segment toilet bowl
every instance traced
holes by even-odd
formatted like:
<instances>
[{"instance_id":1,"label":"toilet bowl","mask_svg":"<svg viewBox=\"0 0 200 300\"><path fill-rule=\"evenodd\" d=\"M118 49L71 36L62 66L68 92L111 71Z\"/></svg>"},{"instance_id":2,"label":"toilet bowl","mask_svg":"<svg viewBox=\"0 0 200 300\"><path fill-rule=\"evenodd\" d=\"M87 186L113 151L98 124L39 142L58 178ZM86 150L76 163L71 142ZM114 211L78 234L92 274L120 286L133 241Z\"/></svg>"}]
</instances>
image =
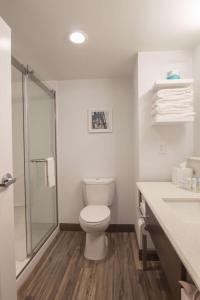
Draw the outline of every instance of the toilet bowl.
<instances>
[{"instance_id":1,"label":"toilet bowl","mask_svg":"<svg viewBox=\"0 0 200 300\"><path fill-rule=\"evenodd\" d=\"M105 231L108 227L110 222L110 210L109 208L105 206L95 205L89 205L82 209L79 219L81 227L86 233L86 241L84 254L85 258L89 259L90 260L100 260L104 259L107 253L108 245L107 237L106 236Z\"/></svg>"},{"instance_id":2,"label":"toilet bowl","mask_svg":"<svg viewBox=\"0 0 200 300\"><path fill-rule=\"evenodd\" d=\"M108 240L106 236L105 232L109 225L111 217L111 214L109 206L111 205L114 195L114 178L99 178L97 179L87 179L83 180L83 189L84 203L86 206L81 210L79 218L81 228L86 232L86 239L84 255L86 259L93 260L100 260L104 259L107 253L108 247Z\"/></svg>"}]
</instances>

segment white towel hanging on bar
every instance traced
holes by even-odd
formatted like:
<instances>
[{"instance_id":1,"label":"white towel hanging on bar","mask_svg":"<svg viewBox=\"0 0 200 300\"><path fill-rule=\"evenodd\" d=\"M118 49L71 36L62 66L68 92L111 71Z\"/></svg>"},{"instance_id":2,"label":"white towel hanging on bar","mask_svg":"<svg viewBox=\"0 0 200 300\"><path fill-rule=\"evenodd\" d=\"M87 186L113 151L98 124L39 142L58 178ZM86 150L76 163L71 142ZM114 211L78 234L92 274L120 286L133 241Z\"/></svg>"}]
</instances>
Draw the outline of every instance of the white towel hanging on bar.
<instances>
[{"instance_id":1,"label":"white towel hanging on bar","mask_svg":"<svg viewBox=\"0 0 200 300\"><path fill-rule=\"evenodd\" d=\"M46 159L45 170L46 186L50 188L55 186L55 162L54 157L50 157Z\"/></svg>"}]
</instances>

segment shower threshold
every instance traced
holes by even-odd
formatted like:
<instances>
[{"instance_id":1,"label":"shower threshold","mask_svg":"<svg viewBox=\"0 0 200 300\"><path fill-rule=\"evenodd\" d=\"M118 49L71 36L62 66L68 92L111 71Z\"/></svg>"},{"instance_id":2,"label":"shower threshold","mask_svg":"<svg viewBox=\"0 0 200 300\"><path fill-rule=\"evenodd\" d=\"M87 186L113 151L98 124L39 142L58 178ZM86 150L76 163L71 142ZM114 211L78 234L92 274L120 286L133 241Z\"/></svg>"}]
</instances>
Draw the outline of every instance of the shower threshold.
<instances>
[{"instance_id":1,"label":"shower threshold","mask_svg":"<svg viewBox=\"0 0 200 300\"><path fill-rule=\"evenodd\" d=\"M16 276L18 276L25 267L30 260L30 258L26 258L22 261L16 261Z\"/></svg>"}]
</instances>

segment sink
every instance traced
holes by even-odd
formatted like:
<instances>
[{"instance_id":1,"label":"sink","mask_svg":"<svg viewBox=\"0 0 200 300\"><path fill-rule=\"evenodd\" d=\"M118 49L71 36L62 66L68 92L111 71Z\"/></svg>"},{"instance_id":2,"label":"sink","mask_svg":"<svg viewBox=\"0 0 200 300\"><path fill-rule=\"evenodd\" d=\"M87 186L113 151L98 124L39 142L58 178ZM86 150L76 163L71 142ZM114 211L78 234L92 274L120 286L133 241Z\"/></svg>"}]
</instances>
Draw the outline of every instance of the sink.
<instances>
[{"instance_id":1,"label":"sink","mask_svg":"<svg viewBox=\"0 0 200 300\"><path fill-rule=\"evenodd\" d=\"M172 214L174 215L182 221L182 222L186 223L195 224L199 223L200 225L200 198L193 199L189 198L163 198L163 200L168 206L171 210Z\"/></svg>"}]
</instances>

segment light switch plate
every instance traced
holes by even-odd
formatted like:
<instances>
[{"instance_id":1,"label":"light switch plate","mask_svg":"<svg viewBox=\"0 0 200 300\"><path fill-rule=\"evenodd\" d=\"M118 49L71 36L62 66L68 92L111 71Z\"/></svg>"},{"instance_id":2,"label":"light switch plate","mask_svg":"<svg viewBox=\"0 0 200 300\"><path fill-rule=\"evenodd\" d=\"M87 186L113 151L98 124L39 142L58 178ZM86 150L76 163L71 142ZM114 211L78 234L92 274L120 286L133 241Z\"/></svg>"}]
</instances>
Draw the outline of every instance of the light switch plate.
<instances>
[{"instance_id":1,"label":"light switch plate","mask_svg":"<svg viewBox=\"0 0 200 300\"><path fill-rule=\"evenodd\" d=\"M161 143L159 146L159 154L162 155L166 155L167 153L167 145L165 143Z\"/></svg>"}]
</instances>

